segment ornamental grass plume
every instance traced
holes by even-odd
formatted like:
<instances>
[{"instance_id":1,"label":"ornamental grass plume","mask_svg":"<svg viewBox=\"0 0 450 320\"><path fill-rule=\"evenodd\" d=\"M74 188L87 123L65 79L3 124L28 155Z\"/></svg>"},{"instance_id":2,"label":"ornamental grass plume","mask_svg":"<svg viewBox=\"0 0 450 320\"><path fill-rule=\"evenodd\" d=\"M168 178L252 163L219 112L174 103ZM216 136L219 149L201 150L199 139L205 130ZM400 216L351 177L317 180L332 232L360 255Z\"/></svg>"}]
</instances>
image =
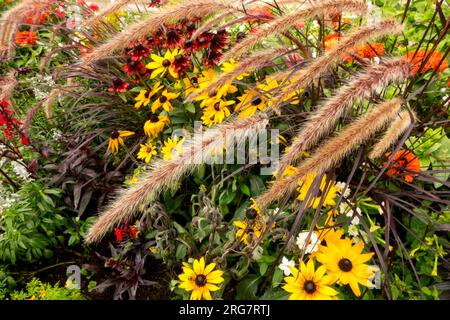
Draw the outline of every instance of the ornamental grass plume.
<instances>
[{"instance_id":1,"label":"ornamental grass plume","mask_svg":"<svg viewBox=\"0 0 450 320\"><path fill-rule=\"evenodd\" d=\"M273 75L274 79L284 79L288 78L290 83L283 88L283 92L273 98L275 104L278 100L278 104L284 101L293 91L298 90L299 87L304 88L308 87L313 81L317 79L336 62L342 59L345 53L355 47L357 44L362 43L371 39L379 38L391 34L398 34L403 30L403 26L394 20L384 20L374 25L361 27L360 27L338 42L336 46L327 51L321 56L313 60L305 69L301 69L296 72L291 70L283 71Z\"/></svg>"},{"instance_id":2,"label":"ornamental grass plume","mask_svg":"<svg viewBox=\"0 0 450 320\"><path fill-rule=\"evenodd\" d=\"M187 3L182 2L176 5L163 8L163 9L152 11L150 15L141 21L132 24L105 43L96 48L91 52L83 57L81 64L85 66L95 61L112 54L114 51L124 49L131 43L135 41L143 41L147 35L156 31L164 23L168 21L175 21L183 19L192 19L201 16L205 16L214 13L218 13L227 10L239 11L240 9L229 2L217 0L197 0Z\"/></svg>"},{"instance_id":3,"label":"ornamental grass plume","mask_svg":"<svg viewBox=\"0 0 450 320\"><path fill-rule=\"evenodd\" d=\"M369 96L378 88L382 86L386 86L393 81L401 81L407 79L410 73L410 63L401 59L387 59L378 64L372 64L357 75L354 80L346 86L342 88L340 92L327 101L314 112L312 113L295 138L288 151L283 155L278 172L279 176L287 166L295 162L302 154L306 150L319 140L322 136L328 133L339 118L357 101Z\"/></svg>"},{"instance_id":4,"label":"ornamental grass plume","mask_svg":"<svg viewBox=\"0 0 450 320\"><path fill-rule=\"evenodd\" d=\"M303 162L291 175L274 183L271 188L261 195L256 201L261 208L265 208L272 202L279 199L283 196L291 193L297 186L300 181L313 172L319 175L337 164L354 149L361 144L365 142L386 124L396 117L398 112L403 104L403 100L399 98L394 98L377 105L369 112L361 116L345 128L339 133L326 141L320 146L316 150L314 154Z\"/></svg>"},{"instance_id":5,"label":"ornamental grass plume","mask_svg":"<svg viewBox=\"0 0 450 320\"><path fill-rule=\"evenodd\" d=\"M268 37L275 34L280 34L286 31L301 19L304 19L325 14L331 10L336 9L340 11L347 11L355 13L364 13L367 9L367 4L360 0L327 0L329 1L320 2L316 1L311 3L307 6L291 13L279 17L271 22L265 27L260 29L233 47L221 57L221 62L228 61L229 59L239 57L253 48L254 46Z\"/></svg>"},{"instance_id":6,"label":"ornamental grass plume","mask_svg":"<svg viewBox=\"0 0 450 320\"><path fill-rule=\"evenodd\" d=\"M17 86L18 82L17 77L16 79L17 74L16 70L12 69L7 75L0 79L0 101L5 100L9 102L7 103L12 103L13 96L15 87Z\"/></svg>"},{"instance_id":7,"label":"ornamental grass plume","mask_svg":"<svg viewBox=\"0 0 450 320\"><path fill-rule=\"evenodd\" d=\"M105 18L112 14L114 14L118 11L132 4L136 4L137 7L140 4L146 4L148 1L140 0L122 0L113 2L107 6L103 7L100 11L86 19L81 22L81 28L89 28L94 26L98 23L104 21Z\"/></svg>"},{"instance_id":8,"label":"ornamental grass plume","mask_svg":"<svg viewBox=\"0 0 450 320\"><path fill-rule=\"evenodd\" d=\"M374 159L381 157L388 148L397 141L400 136L413 124L416 118L415 114L412 110L408 111L406 110L401 112L398 116L389 126L389 127L383 135L374 146L372 150L369 155L369 158L373 160Z\"/></svg>"},{"instance_id":9,"label":"ornamental grass plume","mask_svg":"<svg viewBox=\"0 0 450 320\"><path fill-rule=\"evenodd\" d=\"M116 199L107 207L89 231L86 237L86 242L91 243L99 241L112 227L120 222L126 217L130 217L143 206L154 200L164 190L168 189L199 165L206 162L210 159L214 158L217 150L227 149L236 143L239 144L244 143L248 137L266 128L269 119L264 115L259 115L251 118L224 123L212 129L205 130L200 139L196 138L187 140L186 143L185 151L167 161L160 159L153 162L149 171L139 178L139 181L128 188L118 192Z\"/></svg>"}]
</instances>

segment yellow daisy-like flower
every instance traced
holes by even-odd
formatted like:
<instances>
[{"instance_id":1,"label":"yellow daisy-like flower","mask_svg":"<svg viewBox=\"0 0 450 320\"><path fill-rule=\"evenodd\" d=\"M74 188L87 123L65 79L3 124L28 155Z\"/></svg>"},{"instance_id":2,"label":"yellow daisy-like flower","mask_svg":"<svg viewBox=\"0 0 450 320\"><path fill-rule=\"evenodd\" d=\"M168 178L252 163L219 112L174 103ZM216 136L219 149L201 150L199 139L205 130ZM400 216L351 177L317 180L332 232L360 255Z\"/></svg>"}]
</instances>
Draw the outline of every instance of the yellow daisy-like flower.
<instances>
[{"instance_id":1,"label":"yellow daisy-like flower","mask_svg":"<svg viewBox=\"0 0 450 320\"><path fill-rule=\"evenodd\" d=\"M124 145L124 137L130 136L135 134L134 132L123 130L114 130L111 134L111 135L109 139L107 152L109 149L113 153L117 153L119 148L119 145Z\"/></svg>"},{"instance_id":2,"label":"yellow daisy-like flower","mask_svg":"<svg viewBox=\"0 0 450 320\"><path fill-rule=\"evenodd\" d=\"M205 108L204 111L202 118L203 124L209 126L223 122L224 118L230 116L230 111L227 107L235 103L231 100L227 101L221 100L217 100Z\"/></svg>"},{"instance_id":3,"label":"yellow daisy-like flower","mask_svg":"<svg viewBox=\"0 0 450 320\"><path fill-rule=\"evenodd\" d=\"M199 80L196 76L192 76L191 78L187 77L182 79L175 87L178 91L184 91L184 95L187 96L191 95L191 94L199 89Z\"/></svg>"},{"instance_id":4,"label":"yellow daisy-like flower","mask_svg":"<svg viewBox=\"0 0 450 320\"><path fill-rule=\"evenodd\" d=\"M152 139L158 135L159 133L163 131L165 125L169 122L169 118L168 117L164 115L160 115L158 116L154 114L150 115L150 119L145 122L144 127L144 133L151 139Z\"/></svg>"},{"instance_id":5,"label":"yellow daisy-like flower","mask_svg":"<svg viewBox=\"0 0 450 320\"><path fill-rule=\"evenodd\" d=\"M178 74L174 71L173 64L176 56L183 53L183 50L176 49L172 51L167 50L162 58L155 54L151 54L151 58L153 61L147 64L146 68L153 70L150 78L153 79L159 76L164 76L167 72L174 78L178 78Z\"/></svg>"},{"instance_id":6,"label":"yellow daisy-like flower","mask_svg":"<svg viewBox=\"0 0 450 320\"><path fill-rule=\"evenodd\" d=\"M371 269L364 263L371 259L374 253L362 253L364 245L363 242L359 242L353 245L351 239L344 239L336 243L330 243L325 247L321 248L321 252L317 253L317 260L323 264L334 281L339 280L339 283L343 285L349 284L354 294L359 297L361 293L358 283L364 286L370 286L369 279L372 275Z\"/></svg>"},{"instance_id":7,"label":"yellow daisy-like flower","mask_svg":"<svg viewBox=\"0 0 450 320\"><path fill-rule=\"evenodd\" d=\"M175 157L181 154L183 146L182 145L184 138L178 141L178 137L176 135L173 140L169 137L167 141L164 141L164 145L161 150L161 152L163 155L163 160L169 160L173 158L171 157Z\"/></svg>"},{"instance_id":8,"label":"yellow daisy-like flower","mask_svg":"<svg viewBox=\"0 0 450 320\"><path fill-rule=\"evenodd\" d=\"M296 189L299 193L298 200L303 201L308 197L309 207L317 208L320 202L322 197L324 198L323 202L323 206L331 205L335 205L335 201L337 190L333 182L331 186L327 186L326 180L326 175L323 175L322 179L320 183L319 191L314 198L311 198L311 193L314 191L312 190L308 193L309 190L313 184L316 177L316 173L309 175L304 179L299 182L299 188ZM325 188L327 187L327 192L324 196Z\"/></svg>"},{"instance_id":9,"label":"yellow daisy-like flower","mask_svg":"<svg viewBox=\"0 0 450 320\"><path fill-rule=\"evenodd\" d=\"M149 163L153 156L157 154L156 148L150 141L145 144L141 144L140 146L140 150L138 153L137 158L143 160L147 163Z\"/></svg>"},{"instance_id":10,"label":"yellow daisy-like flower","mask_svg":"<svg viewBox=\"0 0 450 320\"><path fill-rule=\"evenodd\" d=\"M336 229L332 227L328 227L330 228L324 228L318 231L317 231L320 242L319 247L319 251L322 251L322 248L325 247L329 246L329 244L339 245L339 242L343 240L342 238L344 234L344 230L340 228Z\"/></svg>"},{"instance_id":11,"label":"yellow daisy-like flower","mask_svg":"<svg viewBox=\"0 0 450 320\"><path fill-rule=\"evenodd\" d=\"M238 220L233 222L233 223L238 229L235 234L236 238L240 240L242 242L247 245L251 243L254 243L260 239L263 232L265 231L260 224L261 223L256 223Z\"/></svg>"},{"instance_id":12,"label":"yellow daisy-like flower","mask_svg":"<svg viewBox=\"0 0 450 320\"><path fill-rule=\"evenodd\" d=\"M203 108L216 102L216 101L226 97L226 95L237 92L238 91L237 87L233 85L231 81L230 81L218 88L210 91L206 91L203 93L195 97L194 100L201 101L200 107ZM199 90L203 90L208 88L210 84L214 81L217 76L214 70L204 70L202 73L202 77L198 78Z\"/></svg>"},{"instance_id":13,"label":"yellow daisy-like flower","mask_svg":"<svg viewBox=\"0 0 450 320\"><path fill-rule=\"evenodd\" d=\"M150 102L151 97L153 97L157 92L163 88L163 87L164 86L160 85L160 82L156 82L158 83L155 83L150 92L146 91L148 90L141 90L139 94L135 99L136 102L134 108L139 109L142 105L147 106Z\"/></svg>"},{"instance_id":14,"label":"yellow daisy-like flower","mask_svg":"<svg viewBox=\"0 0 450 320\"><path fill-rule=\"evenodd\" d=\"M221 67L221 71L225 73L231 72L236 69L237 65L236 61L234 59L230 59L228 62L224 62ZM243 73L236 77L237 80L241 80L245 77L249 76L249 74L247 73Z\"/></svg>"},{"instance_id":15,"label":"yellow daisy-like flower","mask_svg":"<svg viewBox=\"0 0 450 320\"><path fill-rule=\"evenodd\" d=\"M236 111L240 111L238 118L244 118L249 117L255 114L258 109L262 111L267 110L267 98L261 93L253 89L245 90L244 94L237 98L240 102L236 105Z\"/></svg>"},{"instance_id":16,"label":"yellow daisy-like flower","mask_svg":"<svg viewBox=\"0 0 450 320\"><path fill-rule=\"evenodd\" d=\"M300 270L292 266L289 266L292 276L283 278L286 283L282 288L286 291L290 293L289 300L330 300L334 299L338 292L329 286L333 284L332 278L325 274L327 269L323 266L321 266L315 270L313 259L309 259L306 265L303 261L300 261Z\"/></svg>"},{"instance_id":17,"label":"yellow daisy-like flower","mask_svg":"<svg viewBox=\"0 0 450 320\"><path fill-rule=\"evenodd\" d=\"M181 282L178 287L189 292L192 291L190 298L192 300L202 300L200 299L212 300L211 292L217 291L221 288L217 285L224 281L223 275L223 271L219 270L213 270L217 267L215 263L211 263L205 266L205 261L203 257L199 260L195 259L192 266L190 264L183 262L183 273L178 276Z\"/></svg>"},{"instance_id":18,"label":"yellow daisy-like flower","mask_svg":"<svg viewBox=\"0 0 450 320\"><path fill-rule=\"evenodd\" d=\"M154 101L151 108L153 113L155 113L161 106L165 111L169 112L173 111L173 107L171 103L171 101L179 96L179 93L171 93L166 90L164 90L161 94L161 95L158 99Z\"/></svg>"},{"instance_id":19,"label":"yellow daisy-like flower","mask_svg":"<svg viewBox=\"0 0 450 320\"><path fill-rule=\"evenodd\" d=\"M266 97L267 101L267 107L271 107L275 104L272 100L274 95L278 92L279 84L275 79L271 78L266 78L264 83L257 84L258 91Z\"/></svg>"}]
</instances>

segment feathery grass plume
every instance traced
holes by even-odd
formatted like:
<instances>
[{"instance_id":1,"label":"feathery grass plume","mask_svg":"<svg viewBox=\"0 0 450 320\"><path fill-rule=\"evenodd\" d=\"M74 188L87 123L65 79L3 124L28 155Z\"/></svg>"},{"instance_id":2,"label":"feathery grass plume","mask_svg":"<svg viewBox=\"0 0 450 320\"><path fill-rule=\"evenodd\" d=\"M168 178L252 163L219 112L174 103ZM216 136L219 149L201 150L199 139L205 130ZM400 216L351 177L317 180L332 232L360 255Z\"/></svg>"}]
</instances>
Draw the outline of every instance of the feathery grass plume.
<instances>
[{"instance_id":1,"label":"feathery grass plume","mask_svg":"<svg viewBox=\"0 0 450 320\"><path fill-rule=\"evenodd\" d=\"M250 56L242 60L237 62L237 65L232 71L220 74L208 87L204 89L197 92L192 93L189 97L187 97L186 101L192 101L195 97L200 95L206 92L210 92L215 89L231 81L240 75L247 72L267 66L271 61L280 57L292 51L292 49L278 48L274 49L269 49L261 51Z\"/></svg>"},{"instance_id":2,"label":"feathery grass plume","mask_svg":"<svg viewBox=\"0 0 450 320\"><path fill-rule=\"evenodd\" d=\"M183 153L167 161L160 159L154 162L148 172L139 178L138 182L126 189L119 191L116 198L99 217L86 236L86 241L89 243L97 242L115 225L127 217L131 216L143 206L155 200L160 193L172 186L186 175L190 173L195 167L214 158L218 150L227 150L236 144L244 144L247 137L252 136L265 129L268 123L268 119L265 113L257 116L241 120L236 120L221 124L214 128L205 130L200 138L196 137L187 140Z\"/></svg>"},{"instance_id":3,"label":"feathery grass plume","mask_svg":"<svg viewBox=\"0 0 450 320\"><path fill-rule=\"evenodd\" d=\"M341 59L341 55L358 44L369 40L382 37L388 35L398 34L403 30L403 26L394 20L383 20L376 24L368 26L360 27L338 42L337 46L327 51L322 55L312 61L305 69L301 69L297 71L290 71L292 70L283 71L273 75L273 78L278 80L289 79L290 84L285 85L282 92L275 95L274 94L273 101L275 107L281 104L290 93L301 87L304 88L308 87L313 81L317 79L333 64Z\"/></svg>"},{"instance_id":4,"label":"feathery grass plume","mask_svg":"<svg viewBox=\"0 0 450 320\"><path fill-rule=\"evenodd\" d=\"M322 136L328 133L336 122L346 111L350 107L357 101L367 97L378 88L382 86L386 86L393 81L402 81L408 78L411 68L411 64L400 58L394 59L385 59L379 64L373 64L366 68L356 76L354 80L340 90L340 92L327 101L314 112L309 117L294 139L289 149L283 156L280 162L278 177L280 177L282 173L288 165L294 163L302 154L306 150L319 141Z\"/></svg>"},{"instance_id":5,"label":"feathery grass plume","mask_svg":"<svg viewBox=\"0 0 450 320\"><path fill-rule=\"evenodd\" d=\"M15 50L15 36L24 17L24 13L30 6L41 1L35 0L24 0L18 2L14 7L3 13L0 18L0 60L9 60L13 57Z\"/></svg>"},{"instance_id":6,"label":"feathery grass plume","mask_svg":"<svg viewBox=\"0 0 450 320\"><path fill-rule=\"evenodd\" d=\"M386 150L393 144L397 141L400 136L413 124L416 118L416 114L411 110L403 110L398 116L389 126L387 130L374 146L372 150L369 155L369 158L373 160L383 155Z\"/></svg>"},{"instance_id":7,"label":"feathery grass plume","mask_svg":"<svg viewBox=\"0 0 450 320\"><path fill-rule=\"evenodd\" d=\"M136 4L137 5L146 3L149 1L139 0L119 0L121 1L113 2L105 7L97 13L93 15L87 19L81 22L81 28L89 28L94 26L98 23L102 21L108 16L132 4Z\"/></svg>"},{"instance_id":8,"label":"feathery grass plume","mask_svg":"<svg viewBox=\"0 0 450 320\"><path fill-rule=\"evenodd\" d=\"M17 86L18 82L16 76L17 76L17 72L15 70L11 70L7 75L0 79L0 100L4 100L8 101L8 103L12 104L14 89Z\"/></svg>"},{"instance_id":9,"label":"feathery grass plume","mask_svg":"<svg viewBox=\"0 0 450 320\"><path fill-rule=\"evenodd\" d=\"M176 21L185 18L191 19L192 18L205 16L209 14L221 12L225 10L229 10L240 11L238 7L225 1L219 0L196 0L188 3L183 2L176 5L163 8L159 10L151 11L150 15L142 21L132 24L105 43L96 48L90 53L83 57L81 64L86 65L90 64L95 61L111 54L117 50L121 50L134 41L143 40L145 36L154 32L164 23L168 21Z\"/></svg>"},{"instance_id":10,"label":"feathery grass plume","mask_svg":"<svg viewBox=\"0 0 450 320\"><path fill-rule=\"evenodd\" d=\"M399 98L394 98L377 105L369 112L361 116L342 130L342 131L326 141L320 146L319 146L311 157L306 159L301 165L297 167L295 173L289 176L275 182L272 187L255 200L262 207L266 207L272 202L279 199L283 196L291 193L297 186L299 181L313 172L319 175L336 165L353 150L361 144L365 142L370 138L387 123L396 117L398 112L403 104L403 100Z\"/></svg>"},{"instance_id":11,"label":"feathery grass plume","mask_svg":"<svg viewBox=\"0 0 450 320\"><path fill-rule=\"evenodd\" d=\"M251 35L233 47L222 56L221 62L227 61L231 58L236 58L241 56L253 48L257 44L273 34L280 34L286 31L299 20L313 17L317 15L322 15L334 9L341 11L348 11L356 13L364 13L367 9L367 4L360 0L329 0L325 1L314 1L304 8L280 17L274 20Z\"/></svg>"}]
</instances>

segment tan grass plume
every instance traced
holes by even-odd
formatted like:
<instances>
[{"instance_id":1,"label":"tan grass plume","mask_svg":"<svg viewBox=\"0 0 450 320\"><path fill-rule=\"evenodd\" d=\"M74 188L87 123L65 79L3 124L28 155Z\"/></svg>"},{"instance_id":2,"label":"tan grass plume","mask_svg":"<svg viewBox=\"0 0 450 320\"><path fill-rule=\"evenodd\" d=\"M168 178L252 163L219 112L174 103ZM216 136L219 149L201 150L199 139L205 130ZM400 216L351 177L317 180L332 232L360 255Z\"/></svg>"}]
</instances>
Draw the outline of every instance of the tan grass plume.
<instances>
[{"instance_id":1,"label":"tan grass plume","mask_svg":"<svg viewBox=\"0 0 450 320\"><path fill-rule=\"evenodd\" d=\"M17 72L15 70L11 70L8 74L0 79L0 100L5 100L9 103L12 104L13 97L14 93L14 90L18 83L18 81L16 77L17 76Z\"/></svg>"},{"instance_id":2,"label":"tan grass plume","mask_svg":"<svg viewBox=\"0 0 450 320\"><path fill-rule=\"evenodd\" d=\"M165 22L170 21L176 21L185 18L194 18L200 16L205 16L214 13L218 13L227 10L232 10L239 11L240 9L232 4L228 1L216 0L194 0L196 1L182 2L177 5L166 7L159 10L151 11L148 17L139 22L132 24L103 44L96 48L82 59L82 64L85 65L107 56L117 50L121 50L131 43L138 40L143 40L145 36L154 32Z\"/></svg>"},{"instance_id":3,"label":"tan grass plume","mask_svg":"<svg viewBox=\"0 0 450 320\"><path fill-rule=\"evenodd\" d=\"M228 149L231 146L242 143L247 137L252 136L265 129L268 123L267 115L263 114L251 118L224 123L214 128L205 130L200 140L195 138L189 140L184 148L185 151L179 156L167 161L162 160L158 160L153 163L151 169L139 179L139 181L128 188L118 192L116 199L108 206L88 232L85 240L89 243L97 242L115 225L121 222L125 217L130 217L143 206L154 200L164 190L172 186L199 165L209 161L218 150Z\"/></svg>"},{"instance_id":4,"label":"tan grass plume","mask_svg":"<svg viewBox=\"0 0 450 320\"><path fill-rule=\"evenodd\" d=\"M309 117L294 139L289 149L283 156L280 162L279 170L277 176L280 177L285 168L289 165L294 163L304 152L318 142L320 138L331 130L338 119L357 101L370 96L377 88L386 86L393 81L402 81L408 78L411 68L410 63L400 58L394 59L385 59L379 64L373 64L369 66L357 75L354 80L340 90L340 92L320 106Z\"/></svg>"},{"instance_id":5,"label":"tan grass plume","mask_svg":"<svg viewBox=\"0 0 450 320\"><path fill-rule=\"evenodd\" d=\"M369 155L369 158L372 160L382 156L387 149L398 140L398 139L414 122L416 117L415 113L411 110L403 110L398 116L389 126L387 130L380 139L374 146L372 150Z\"/></svg>"},{"instance_id":6,"label":"tan grass plume","mask_svg":"<svg viewBox=\"0 0 450 320\"><path fill-rule=\"evenodd\" d=\"M319 146L311 157L306 159L297 169L295 173L275 182L272 187L255 200L263 208L267 207L270 203L279 199L285 195L292 193L297 186L299 181L312 173L321 174L337 164L352 151L360 145L369 139L389 122L396 117L404 101L399 98L394 98L390 100L376 105L371 111L364 114L347 126L339 133L329 139Z\"/></svg>"},{"instance_id":7,"label":"tan grass plume","mask_svg":"<svg viewBox=\"0 0 450 320\"><path fill-rule=\"evenodd\" d=\"M364 13L367 9L367 4L360 0L329 0L325 1L313 1L307 6L301 9L279 17L246 38L241 42L237 44L221 57L221 62L227 61L231 58L236 58L241 56L251 50L254 46L270 36L276 34L280 34L286 31L291 27L299 20L309 18L327 13L334 9L341 11L347 11L357 13Z\"/></svg>"}]
</instances>

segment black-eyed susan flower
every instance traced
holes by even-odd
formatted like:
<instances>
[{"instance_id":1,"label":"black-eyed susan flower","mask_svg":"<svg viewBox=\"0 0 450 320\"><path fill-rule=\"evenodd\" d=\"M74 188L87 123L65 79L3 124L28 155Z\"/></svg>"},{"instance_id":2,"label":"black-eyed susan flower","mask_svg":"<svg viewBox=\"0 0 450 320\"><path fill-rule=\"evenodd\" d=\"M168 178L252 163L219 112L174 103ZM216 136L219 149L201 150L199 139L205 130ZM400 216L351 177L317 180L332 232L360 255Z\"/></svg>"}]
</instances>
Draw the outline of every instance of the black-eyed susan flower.
<instances>
[{"instance_id":1,"label":"black-eyed susan flower","mask_svg":"<svg viewBox=\"0 0 450 320\"><path fill-rule=\"evenodd\" d=\"M219 270L213 270L217 267L215 263L211 263L205 266L205 261L203 257L199 260L195 259L192 266L190 264L183 262L183 273L178 276L181 281L179 288L191 292L190 300L202 300L200 299L212 300L211 292L217 291L221 288L217 285L224 281L223 275L223 271Z\"/></svg>"},{"instance_id":2,"label":"black-eyed susan flower","mask_svg":"<svg viewBox=\"0 0 450 320\"><path fill-rule=\"evenodd\" d=\"M164 87L159 83L161 82L156 82L158 83L155 83L150 91L145 90L145 89L140 91L139 95L135 98L136 103L135 104L135 108L138 109L143 105L143 106L147 106L150 102L151 97L152 97Z\"/></svg>"},{"instance_id":3,"label":"black-eyed susan flower","mask_svg":"<svg viewBox=\"0 0 450 320\"><path fill-rule=\"evenodd\" d=\"M158 135L159 133L163 131L165 125L169 122L169 118L168 117L164 115L159 115L153 114L149 117L151 118L145 122L144 127L144 133L151 139L152 139Z\"/></svg>"},{"instance_id":4,"label":"black-eyed susan flower","mask_svg":"<svg viewBox=\"0 0 450 320\"><path fill-rule=\"evenodd\" d=\"M182 50L175 49L174 51L168 50L166 51L163 57L161 57L155 54L151 54L151 58L153 61L147 64L145 68L152 70L152 73L150 77L152 80L158 76L164 76L167 72L174 78L178 78L178 73L174 70L173 63L175 58L178 54L182 54Z\"/></svg>"},{"instance_id":5,"label":"black-eyed susan flower","mask_svg":"<svg viewBox=\"0 0 450 320\"><path fill-rule=\"evenodd\" d=\"M231 72L235 70L237 66L237 64L235 60L234 59L230 59L229 61L223 63L221 67L221 71L225 73ZM236 80L241 80L245 77L249 76L249 74L247 73L242 73L236 77Z\"/></svg>"},{"instance_id":6,"label":"black-eyed susan flower","mask_svg":"<svg viewBox=\"0 0 450 320\"><path fill-rule=\"evenodd\" d=\"M137 156L138 158L145 161L145 163L149 163L151 160L153 156L157 154L156 148L149 140L147 143L143 144L140 145L140 149Z\"/></svg>"},{"instance_id":7,"label":"black-eyed susan flower","mask_svg":"<svg viewBox=\"0 0 450 320\"><path fill-rule=\"evenodd\" d=\"M124 141L123 138L129 136L133 135L136 133L130 131L122 130L115 130L111 133L108 144L108 149L106 150L111 150L112 154L118 152L119 146L120 145L124 145Z\"/></svg>"},{"instance_id":8,"label":"black-eyed susan flower","mask_svg":"<svg viewBox=\"0 0 450 320\"><path fill-rule=\"evenodd\" d=\"M323 175L322 179L320 183L319 190L314 198L311 197L313 190L309 190L313 184L317 174L310 174L304 179L299 182L299 188L296 189L299 193L297 200L303 201L308 197L308 206L313 208L317 208L323 196L323 206L331 205L335 205L335 201L337 190L334 183L327 186L326 175ZM323 193L326 191L326 194Z\"/></svg>"},{"instance_id":9,"label":"black-eyed susan flower","mask_svg":"<svg viewBox=\"0 0 450 320\"><path fill-rule=\"evenodd\" d=\"M264 231L259 223L253 223L246 221L237 220L232 223L238 228L235 234L235 237L245 244L247 245L251 243L255 243L260 239L262 234Z\"/></svg>"},{"instance_id":10,"label":"black-eyed susan flower","mask_svg":"<svg viewBox=\"0 0 450 320\"><path fill-rule=\"evenodd\" d=\"M215 89L209 90L211 91L206 91L200 95L196 96L194 100L200 101L200 107L203 108L225 97L229 94L234 93L238 91L237 87L233 85L231 81L226 83ZM208 88L210 84L214 82L217 76L214 70L210 69L205 69L207 70L202 71L202 76L198 78L198 84L201 91Z\"/></svg>"},{"instance_id":11,"label":"black-eyed susan flower","mask_svg":"<svg viewBox=\"0 0 450 320\"><path fill-rule=\"evenodd\" d=\"M200 88L199 87L198 78L195 76L191 76L193 77L186 77L181 80L183 82L178 82L180 83L176 85L176 88L181 91L184 91L184 95L187 96L188 96Z\"/></svg>"},{"instance_id":12,"label":"black-eyed susan flower","mask_svg":"<svg viewBox=\"0 0 450 320\"><path fill-rule=\"evenodd\" d=\"M165 142L164 140L164 145L161 150L161 152L163 155L163 160L170 160L174 157L179 156L177 155L181 154L183 148L182 143L184 142L184 138L183 137L180 141L176 135L173 139L169 138Z\"/></svg>"},{"instance_id":13,"label":"black-eyed susan flower","mask_svg":"<svg viewBox=\"0 0 450 320\"><path fill-rule=\"evenodd\" d=\"M235 102L231 100L227 101L222 100L218 100L205 107L202 118L203 124L210 126L214 124L222 123L226 116L227 118L231 113L228 107L229 106L235 103Z\"/></svg>"},{"instance_id":14,"label":"black-eyed susan flower","mask_svg":"<svg viewBox=\"0 0 450 320\"><path fill-rule=\"evenodd\" d=\"M300 269L290 266L292 276L283 278L286 283L282 288L286 291L290 293L289 300L330 300L334 299L338 292L330 286L334 283L331 277L326 274L326 267L321 266L315 270L314 262L312 258L306 264L302 261L300 261Z\"/></svg>"},{"instance_id":15,"label":"black-eyed susan flower","mask_svg":"<svg viewBox=\"0 0 450 320\"><path fill-rule=\"evenodd\" d=\"M244 118L249 117L255 114L258 109L262 111L266 111L268 106L267 103L268 98L256 90L251 89L249 90L245 90L244 94L237 98L240 101L237 105L235 110L240 112L238 118Z\"/></svg>"},{"instance_id":16,"label":"black-eyed susan flower","mask_svg":"<svg viewBox=\"0 0 450 320\"><path fill-rule=\"evenodd\" d=\"M317 231L320 242L319 247L319 251L321 251L323 247L325 247L329 245L330 244L338 245L339 243L342 239L344 234L344 230L342 228L338 228L336 229L332 227L327 227Z\"/></svg>"},{"instance_id":17,"label":"black-eyed susan flower","mask_svg":"<svg viewBox=\"0 0 450 320\"><path fill-rule=\"evenodd\" d=\"M157 110L162 107L165 111L169 112L173 111L173 107L171 101L179 96L179 93L173 93L169 92L166 90L164 90L158 99L154 101L151 108L153 113Z\"/></svg>"},{"instance_id":18,"label":"black-eyed susan flower","mask_svg":"<svg viewBox=\"0 0 450 320\"><path fill-rule=\"evenodd\" d=\"M365 262L369 261L375 253L362 253L364 245L361 241L353 245L351 239L344 239L336 243L327 243L327 246L321 248L321 252L317 253L317 260L325 266L331 278L335 281L339 280L339 283L343 285L349 284L354 294L359 297L361 294L359 284L366 286L371 286L369 283L369 279L372 275L371 271Z\"/></svg>"}]
</instances>

